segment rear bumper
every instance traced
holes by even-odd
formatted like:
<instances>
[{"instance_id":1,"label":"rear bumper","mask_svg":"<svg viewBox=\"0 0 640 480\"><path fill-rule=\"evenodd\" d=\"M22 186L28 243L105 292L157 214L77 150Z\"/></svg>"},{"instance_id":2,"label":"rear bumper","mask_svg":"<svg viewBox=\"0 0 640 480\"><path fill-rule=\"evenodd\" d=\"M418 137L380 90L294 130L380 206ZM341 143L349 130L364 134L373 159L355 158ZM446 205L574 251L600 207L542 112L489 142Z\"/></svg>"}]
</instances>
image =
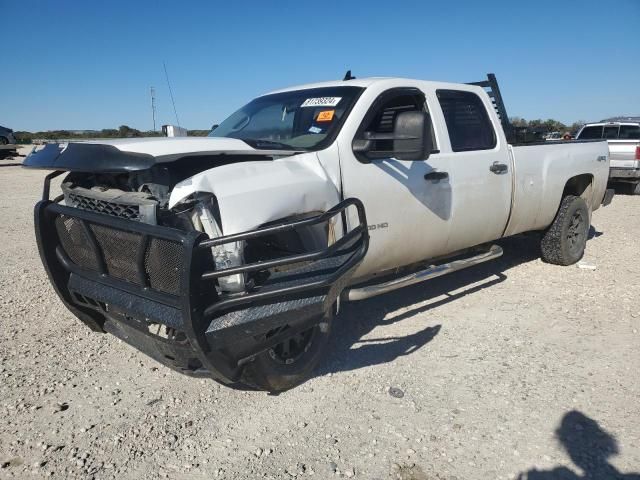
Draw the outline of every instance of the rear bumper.
<instances>
[{"instance_id":1,"label":"rear bumper","mask_svg":"<svg viewBox=\"0 0 640 480\"><path fill-rule=\"evenodd\" d=\"M197 376L209 376L226 384L240 380L243 366L257 354L272 347L293 333L319 323L348 283L368 249L368 236L364 208L359 200L348 199L323 214L315 217L210 240L200 232L188 232L131 221L68 207L46 200L39 202L35 208L35 230L40 255L51 282L66 307L92 330L111 333L158 361L182 373ZM349 208L357 209L359 225L324 250L215 271L211 259L211 246L267 235L327 221L344 213ZM260 288L245 294L223 295L215 289L215 278L259 269L271 271L269 278ZM169 334L160 335L163 325ZM289 327L283 335L280 329L285 326Z\"/></svg>"},{"instance_id":2,"label":"rear bumper","mask_svg":"<svg viewBox=\"0 0 640 480\"><path fill-rule=\"evenodd\" d=\"M609 173L609 180L621 179L630 180L640 179L640 169L632 168L627 168L611 167Z\"/></svg>"}]
</instances>

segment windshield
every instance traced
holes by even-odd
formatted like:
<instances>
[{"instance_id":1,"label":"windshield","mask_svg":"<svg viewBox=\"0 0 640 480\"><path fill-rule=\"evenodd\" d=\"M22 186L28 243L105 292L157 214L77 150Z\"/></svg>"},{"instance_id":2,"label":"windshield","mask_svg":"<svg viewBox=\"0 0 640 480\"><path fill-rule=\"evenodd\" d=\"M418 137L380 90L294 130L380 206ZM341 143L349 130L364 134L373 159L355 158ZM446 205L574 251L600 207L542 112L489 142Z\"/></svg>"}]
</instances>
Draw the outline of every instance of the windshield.
<instances>
[{"instance_id":1,"label":"windshield","mask_svg":"<svg viewBox=\"0 0 640 480\"><path fill-rule=\"evenodd\" d=\"M346 87L328 87L291 91L263 96L255 99L231 115L208 135L212 137L226 137L240 139L257 149L276 149L309 150L322 148L335 138L348 113L363 89L359 87Z\"/></svg>"}]
</instances>

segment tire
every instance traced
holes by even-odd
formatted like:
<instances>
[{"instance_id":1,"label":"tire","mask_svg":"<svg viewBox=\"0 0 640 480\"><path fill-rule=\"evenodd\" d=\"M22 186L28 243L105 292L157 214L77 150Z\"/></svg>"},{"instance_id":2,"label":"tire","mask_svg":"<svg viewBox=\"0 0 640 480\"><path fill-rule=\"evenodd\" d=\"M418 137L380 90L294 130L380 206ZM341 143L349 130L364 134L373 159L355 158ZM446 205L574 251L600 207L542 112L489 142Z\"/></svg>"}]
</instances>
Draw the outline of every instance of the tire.
<instances>
[{"instance_id":1,"label":"tire","mask_svg":"<svg viewBox=\"0 0 640 480\"><path fill-rule=\"evenodd\" d=\"M271 392L281 392L297 386L308 379L321 359L327 347L330 334L333 315L328 313L319 324L299 334L284 341L268 351L258 355L251 363L247 364L243 372L241 382L250 387ZM295 355L291 345L299 344L299 352ZM287 356L285 350L288 350L292 354ZM290 341L288 349L284 347Z\"/></svg>"},{"instance_id":2,"label":"tire","mask_svg":"<svg viewBox=\"0 0 640 480\"><path fill-rule=\"evenodd\" d=\"M8 138L0 136L0 145L5 145L9 144Z\"/></svg>"},{"instance_id":3,"label":"tire","mask_svg":"<svg viewBox=\"0 0 640 480\"><path fill-rule=\"evenodd\" d=\"M631 184L630 193L632 195L640 195L640 182L638 182L634 184Z\"/></svg>"},{"instance_id":4,"label":"tire","mask_svg":"<svg viewBox=\"0 0 640 480\"><path fill-rule=\"evenodd\" d=\"M559 209L553 222L543 235L541 241L541 254L543 261L553 264L567 266L575 263L581 259L583 255L590 226L589 215L589 210L585 201L580 197L569 195L562 199Z\"/></svg>"}]
</instances>

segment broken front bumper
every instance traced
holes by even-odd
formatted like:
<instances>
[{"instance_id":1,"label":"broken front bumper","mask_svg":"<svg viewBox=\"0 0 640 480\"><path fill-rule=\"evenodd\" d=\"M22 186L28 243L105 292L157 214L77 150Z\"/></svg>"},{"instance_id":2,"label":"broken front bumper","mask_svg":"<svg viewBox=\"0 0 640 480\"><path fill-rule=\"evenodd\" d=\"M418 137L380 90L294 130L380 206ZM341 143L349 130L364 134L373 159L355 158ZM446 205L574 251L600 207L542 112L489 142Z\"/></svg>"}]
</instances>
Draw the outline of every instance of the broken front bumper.
<instances>
[{"instance_id":1,"label":"broken front bumper","mask_svg":"<svg viewBox=\"0 0 640 480\"><path fill-rule=\"evenodd\" d=\"M271 348L288 336L317 324L332 307L368 250L368 236L364 208L359 200L349 198L323 214L314 217L214 239L198 232L189 232L131 221L60 205L47 199L35 206L35 228L40 255L53 286L67 308L93 330L109 332L167 366L186 374L208 376L227 383L238 382L244 365L257 354ZM344 215L349 207L357 210L358 225L334 243L322 250L215 271L211 257L211 247L322 223ZM270 276L261 287L244 294L220 295L215 288L215 278L257 270L270 271ZM162 326L169 327L170 335L159 335ZM45 185L45 199L49 197Z\"/></svg>"}]
</instances>

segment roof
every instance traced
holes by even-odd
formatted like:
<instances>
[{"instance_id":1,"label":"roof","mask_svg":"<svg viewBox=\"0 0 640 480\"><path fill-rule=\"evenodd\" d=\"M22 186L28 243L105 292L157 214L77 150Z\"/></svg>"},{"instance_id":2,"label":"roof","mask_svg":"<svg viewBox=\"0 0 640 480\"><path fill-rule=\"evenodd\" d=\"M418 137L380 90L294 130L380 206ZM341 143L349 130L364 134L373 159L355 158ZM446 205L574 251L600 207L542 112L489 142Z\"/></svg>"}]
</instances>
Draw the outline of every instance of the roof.
<instances>
[{"instance_id":1,"label":"roof","mask_svg":"<svg viewBox=\"0 0 640 480\"><path fill-rule=\"evenodd\" d=\"M414 85L418 83L422 85L428 85L435 88L451 88L458 89L462 88L466 90L481 90L482 87L470 85L470 84L435 81L429 81L417 79L412 79L400 77L370 77L366 78L360 78L349 80L338 80L298 85L272 91L263 95L266 95L290 91L326 87L332 87L353 86L365 88L380 84L387 84L391 87L396 86L406 81L409 85Z\"/></svg>"},{"instance_id":2,"label":"roof","mask_svg":"<svg viewBox=\"0 0 640 480\"><path fill-rule=\"evenodd\" d=\"M640 124L640 118L637 120L624 121L612 120L608 120L597 122L589 122L584 125L585 127L588 126L595 126L618 125L636 125Z\"/></svg>"},{"instance_id":3,"label":"roof","mask_svg":"<svg viewBox=\"0 0 640 480\"><path fill-rule=\"evenodd\" d=\"M616 116L618 117L613 117L601 120L601 122L619 122L624 123L622 122L640 123L640 116Z\"/></svg>"},{"instance_id":4,"label":"roof","mask_svg":"<svg viewBox=\"0 0 640 480\"><path fill-rule=\"evenodd\" d=\"M265 94L265 95L284 92L288 91L310 89L314 88L331 87L345 86L368 87L374 83L383 80L387 80L392 77L370 77L368 78L358 78L350 80L337 80L305 84L297 85L272 91Z\"/></svg>"}]
</instances>

